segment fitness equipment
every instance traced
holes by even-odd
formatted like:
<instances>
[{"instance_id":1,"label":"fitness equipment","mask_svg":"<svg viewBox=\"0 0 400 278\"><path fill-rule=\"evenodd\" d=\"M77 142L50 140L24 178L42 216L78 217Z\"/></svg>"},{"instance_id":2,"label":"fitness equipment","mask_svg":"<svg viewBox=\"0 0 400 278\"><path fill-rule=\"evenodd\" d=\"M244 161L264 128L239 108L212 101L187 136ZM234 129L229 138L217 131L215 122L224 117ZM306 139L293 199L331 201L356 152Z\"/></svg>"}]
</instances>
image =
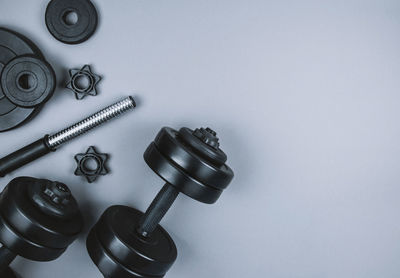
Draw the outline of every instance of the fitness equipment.
<instances>
[{"instance_id":1,"label":"fitness equipment","mask_svg":"<svg viewBox=\"0 0 400 278\"><path fill-rule=\"evenodd\" d=\"M98 15L96 9L90 0L53 0L49 2L46 10L45 17L46 26L53 37L62 42L68 44L79 44L89 39L94 33L98 24ZM74 15L77 18L73 18Z\"/></svg>"},{"instance_id":2,"label":"fitness equipment","mask_svg":"<svg viewBox=\"0 0 400 278\"><path fill-rule=\"evenodd\" d=\"M3 72L0 82L0 133L17 127L28 121L39 112L45 102L50 98L54 91L53 82L55 85L55 78L54 73L50 65L45 61L43 56L39 49L30 41L22 35L10 30L0 27L0 72ZM33 79L33 84L38 86L29 86L28 82L29 78ZM14 85L19 84L19 88ZM12 88L17 88L16 92ZM25 58L18 56L27 56ZM38 100L35 96L39 96ZM40 88L44 89L41 92Z\"/></svg>"},{"instance_id":3,"label":"fitness equipment","mask_svg":"<svg viewBox=\"0 0 400 278\"><path fill-rule=\"evenodd\" d=\"M214 203L231 181L234 175L232 170L226 165L227 157L224 152L220 149L217 135L213 130L201 128L194 130L182 128L178 131L164 126L144 153L144 159L151 169L163 179L166 183L144 214L138 210L125 206L112 206L105 211L88 235L87 242L88 253L105 278L148 278L163 277L175 261L177 256L176 246L170 236L159 224L161 220L173 203L180 191L181 192L194 199L204 203Z\"/></svg>"},{"instance_id":4,"label":"fitness equipment","mask_svg":"<svg viewBox=\"0 0 400 278\"><path fill-rule=\"evenodd\" d=\"M43 179L38 179L30 177L20 177L12 180L5 188L0 197L0 241L3 245L0 249L0 277L15 277L14 273L8 266L14 260L16 256L21 256L27 259L35 261L49 261L54 260L63 254L67 248L77 237L82 230L83 226L83 218L76 201L68 187L64 184Z\"/></svg>"},{"instance_id":5,"label":"fitness equipment","mask_svg":"<svg viewBox=\"0 0 400 278\"><path fill-rule=\"evenodd\" d=\"M94 73L89 65L85 65L80 69L73 69L69 70L70 79L66 87L67 88L73 91L77 100L80 100L89 95L94 96L98 95L96 86L102 78L100 76ZM80 84L78 80L83 80L87 82L87 84Z\"/></svg>"},{"instance_id":6,"label":"fitness equipment","mask_svg":"<svg viewBox=\"0 0 400 278\"><path fill-rule=\"evenodd\" d=\"M97 152L95 146L90 146L86 152L87 153L80 153L75 155L75 159L77 163L77 167L74 174L78 176L84 176L87 180L90 183L94 182L97 178L102 175L106 175L109 171L106 167L106 162L108 158L108 154L102 153ZM88 165L91 161L95 163L95 167L93 168L89 167Z\"/></svg>"},{"instance_id":7,"label":"fitness equipment","mask_svg":"<svg viewBox=\"0 0 400 278\"><path fill-rule=\"evenodd\" d=\"M3 177L7 174L51 152L55 152L57 148L63 144L112 119L136 107L136 103L132 97L128 97L120 101L103 109L79 122L74 124L69 127L58 132L52 135L46 135L42 138L8 155L0 160L0 177Z\"/></svg>"},{"instance_id":8,"label":"fitness equipment","mask_svg":"<svg viewBox=\"0 0 400 278\"><path fill-rule=\"evenodd\" d=\"M4 95L14 104L17 106L28 108L33 108L43 104L54 94L56 83L56 79L54 71L48 63L39 58L29 55L24 56L19 56L10 61L3 69L1 76L1 83ZM28 80L31 79L31 84Z\"/></svg>"}]
</instances>

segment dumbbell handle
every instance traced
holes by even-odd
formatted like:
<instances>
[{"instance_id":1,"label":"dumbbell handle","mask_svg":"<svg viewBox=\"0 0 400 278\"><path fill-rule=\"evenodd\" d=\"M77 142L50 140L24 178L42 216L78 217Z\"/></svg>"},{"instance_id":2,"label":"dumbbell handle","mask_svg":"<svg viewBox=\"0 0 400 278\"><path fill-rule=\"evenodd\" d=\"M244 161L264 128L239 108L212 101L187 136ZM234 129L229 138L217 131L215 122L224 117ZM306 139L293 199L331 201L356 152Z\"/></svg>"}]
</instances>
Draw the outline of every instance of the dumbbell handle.
<instances>
[{"instance_id":1,"label":"dumbbell handle","mask_svg":"<svg viewBox=\"0 0 400 278\"><path fill-rule=\"evenodd\" d=\"M139 222L139 226L136 231L143 237L149 237L171 206L179 194L179 190L175 187L168 183L166 183L156 196L144 214Z\"/></svg>"},{"instance_id":2,"label":"dumbbell handle","mask_svg":"<svg viewBox=\"0 0 400 278\"><path fill-rule=\"evenodd\" d=\"M0 249L0 276L1 278L1 273L6 270L11 263L16 257L17 255L4 246L3 245Z\"/></svg>"},{"instance_id":3,"label":"dumbbell handle","mask_svg":"<svg viewBox=\"0 0 400 278\"><path fill-rule=\"evenodd\" d=\"M76 123L52 135L47 135L33 143L26 146L8 155L0 160L0 177L3 177L7 174L57 149L61 145L112 119L127 111L136 107L136 103L132 97L128 97L103 109L79 122Z\"/></svg>"}]
</instances>

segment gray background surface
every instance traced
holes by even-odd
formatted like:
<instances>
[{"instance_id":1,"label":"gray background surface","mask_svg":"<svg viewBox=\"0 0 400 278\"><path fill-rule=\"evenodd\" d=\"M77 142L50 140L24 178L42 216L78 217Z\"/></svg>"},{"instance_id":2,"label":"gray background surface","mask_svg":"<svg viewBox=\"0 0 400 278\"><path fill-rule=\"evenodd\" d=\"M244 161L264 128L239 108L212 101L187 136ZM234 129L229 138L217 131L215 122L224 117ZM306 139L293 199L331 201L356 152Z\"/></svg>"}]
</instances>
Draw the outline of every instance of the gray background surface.
<instances>
[{"instance_id":1,"label":"gray background surface","mask_svg":"<svg viewBox=\"0 0 400 278\"><path fill-rule=\"evenodd\" d=\"M180 256L166 277L193 277L348 278L400 278L400 185L400 127L399 123L400 85L400 2L393 0L278 1L220 0L142 0L94 1L100 15L99 31L86 43L75 46L64 45L53 38L44 25L44 14L47 1L0 0L0 24L19 31L33 40L53 65L61 81L66 75L66 70L88 63L103 76L99 96L76 101L71 92L60 89L38 116L24 127L0 135L0 156L47 133L55 131L129 94L136 96L141 102L136 111L62 148L56 153L27 166L1 180L1 189L15 176L27 175L63 181L70 186L79 200L86 219L85 231L60 259L49 263L35 263L17 259L12 266L25 277L38 278L101 277L85 250L85 238L88 230L106 207L113 204L125 204L144 210L163 183L142 160L143 151L162 126L211 126L219 132L223 149L229 154L229 163L236 173L234 181L215 206L204 205L181 195L162 223L176 241ZM85 151L90 144L112 155L109 164L113 174L101 178L94 185L74 176L74 154Z\"/></svg>"}]
</instances>

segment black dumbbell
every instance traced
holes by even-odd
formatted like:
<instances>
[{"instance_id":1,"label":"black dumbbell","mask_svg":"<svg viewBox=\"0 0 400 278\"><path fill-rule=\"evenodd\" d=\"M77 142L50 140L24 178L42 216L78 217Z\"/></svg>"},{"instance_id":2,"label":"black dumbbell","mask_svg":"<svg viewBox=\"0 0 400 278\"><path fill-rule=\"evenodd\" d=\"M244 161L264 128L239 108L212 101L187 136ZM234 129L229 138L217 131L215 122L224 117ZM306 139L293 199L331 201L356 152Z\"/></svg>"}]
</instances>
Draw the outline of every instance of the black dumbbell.
<instances>
[{"instance_id":1,"label":"black dumbbell","mask_svg":"<svg viewBox=\"0 0 400 278\"><path fill-rule=\"evenodd\" d=\"M83 227L83 218L76 201L72 195L68 187L64 184L43 179L39 179L28 177L20 177L12 180L5 188L0 196L0 241L2 245L0 249L0 277L15 277L14 273L8 266L14 260L16 256L21 256L27 259L35 261L50 261L55 259L64 253L67 248L77 237Z\"/></svg>"},{"instance_id":2,"label":"black dumbbell","mask_svg":"<svg viewBox=\"0 0 400 278\"><path fill-rule=\"evenodd\" d=\"M208 128L192 130L187 128L182 128L178 131L165 127L160 132L144 153L144 159L151 169L167 182L144 214L138 210L125 206L113 206L107 209L90 232L87 239L87 248L90 256L105 278L124 278L163 277L175 261L177 256L176 246L166 231L158 224L171 206L177 196L181 192L198 201L211 204L215 202L234 177L233 171L226 164L227 156L219 147L219 142L215 132Z\"/></svg>"}]
</instances>

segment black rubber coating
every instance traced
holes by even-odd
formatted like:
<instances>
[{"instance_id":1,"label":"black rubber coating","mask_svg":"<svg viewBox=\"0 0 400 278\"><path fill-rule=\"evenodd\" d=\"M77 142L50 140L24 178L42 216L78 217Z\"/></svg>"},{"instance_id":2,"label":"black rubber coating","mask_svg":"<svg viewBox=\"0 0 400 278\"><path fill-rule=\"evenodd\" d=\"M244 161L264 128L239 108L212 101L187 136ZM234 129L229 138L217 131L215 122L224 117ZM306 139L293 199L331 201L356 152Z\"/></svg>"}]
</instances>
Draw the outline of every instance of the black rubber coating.
<instances>
[{"instance_id":1,"label":"black rubber coating","mask_svg":"<svg viewBox=\"0 0 400 278\"><path fill-rule=\"evenodd\" d=\"M200 128L194 131L188 128L184 127L179 130L178 137L184 142L191 148L193 152L216 165L220 166L224 164L227 160L227 156L219 147L218 138L214 134L216 133L209 129ZM212 142L214 144L213 148L201 141L201 139Z\"/></svg>"},{"instance_id":2,"label":"black rubber coating","mask_svg":"<svg viewBox=\"0 0 400 278\"><path fill-rule=\"evenodd\" d=\"M3 273L5 273L5 271L9 271L9 269L8 267L11 263L16 257L17 255L7 248L8 247L2 246L0 249L0 276L3 277Z\"/></svg>"},{"instance_id":3,"label":"black rubber coating","mask_svg":"<svg viewBox=\"0 0 400 278\"><path fill-rule=\"evenodd\" d=\"M52 183L45 180L40 180L38 181L31 181L28 190L28 196L29 198L35 206L37 208L43 213L50 216L58 218L68 219L72 218L79 213L79 208L77 203L68 187L64 184L59 182L54 182ZM18 206L23 207L24 203ZM68 226L66 230L71 229Z\"/></svg>"},{"instance_id":4,"label":"black rubber coating","mask_svg":"<svg viewBox=\"0 0 400 278\"><path fill-rule=\"evenodd\" d=\"M56 84L56 79L55 74L51 66L45 61L39 58L30 55L28 56L19 56L10 61L3 69L1 76L1 86L6 97L14 104L21 107L29 108L33 108L43 104L53 95ZM27 80L31 78L31 85Z\"/></svg>"},{"instance_id":5,"label":"black rubber coating","mask_svg":"<svg viewBox=\"0 0 400 278\"><path fill-rule=\"evenodd\" d=\"M203 142L192 134L187 136L195 137L191 141L197 142L205 146L194 147L188 143L188 139L182 140L180 132L171 128L165 127L160 130L155 139L146 150L144 154L144 159L151 169L167 182L175 187L188 196L201 202L210 204L216 202L224 190L230 183L234 175L232 169L224 163L215 163L214 159L210 159L209 154L216 151L223 154L223 152L216 148L218 139L215 136L213 131L202 129L215 137L215 141L211 142L206 140L207 144ZM223 160L224 155L220 155L219 161ZM199 153L200 149L204 149L204 154ZM190 129L184 128L180 130L188 130Z\"/></svg>"},{"instance_id":6,"label":"black rubber coating","mask_svg":"<svg viewBox=\"0 0 400 278\"><path fill-rule=\"evenodd\" d=\"M234 174L231 168L225 164L227 156L219 147L219 140L215 131L209 128L201 128L194 131L184 127L178 131L165 126L157 135L154 141L150 143L144 154L145 161L154 172L167 182L154 199L145 214L129 207L117 206L108 208L90 232L87 241L87 248L90 256L99 269L106 278L131 278L146 277L150 278L163 277L176 258L176 248L172 240L159 224L161 220L181 192L196 200L206 203L214 203L233 179Z\"/></svg>"},{"instance_id":7,"label":"black rubber coating","mask_svg":"<svg viewBox=\"0 0 400 278\"><path fill-rule=\"evenodd\" d=\"M136 231L143 213L135 209L124 206L114 206L107 209L95 226L91 230L87 239L87 248L90 256L99 269L105 277L114 278L139 278L148 277L150 278L163 277L175 261L177 256L177 252L175 244L168 234L162 227L158 225L149 239L140 237Z\"/></svg>"},{"instance_id":8,"label":"black rubber coating","mask_svg":"<svg viewBox=\"0 0 400 278\"><path fill-rule=\"evenodd\" d=\"M5 188L0 197L0 242L15 254L34 261L50 261L58 258L77 237L83 228L83 219L77 205L76 201L71 194L60 194L52 185L59 184L66 188L65 185L52 181L27 177L19 177L11 181ZM60 211L65 210L66 212L59 215L55 215L51 212L42 209L36 200L32 199L31 187L33 187L37 194L43 193L42 199L46 198L54 202L54 206L58 206ZM72 215L70 211L76 212Z\"/></svg>"},{"instance_id":9,"label":"black rubber coating","mask_svg":"<svg viewBox=\"0 0 400 278\"><path fill-rule=\"evenodd\" d=\"M0 277L3 278L18 278L14 272L9 268L7 268L4 272L0 273Z\"/></svg>"},{"instance_id":10,"label":"black rubber coating","mask_svg":"<svg viewBox=\"0 0 400 278\"><path fill-rule=\"evenodd\" d=\"M163 155L172 160L174 164L186 171L188 175L192 176L195 179L205 184L218 189L225 189L231 181L233 175L231 169L224 164L224 162L220 163L214 163L213 160L209 159L209 153L214 152L214 148L211 148L192 135L191 144L188 144L186 140L184 142L181 138L182 130L178 132L170 128L163 128L158 134L154 142L157 147ZM195 148L192 146L193 142L200 146ZM199 149L204 149L203 153L199 153ZM219 152L223 153L220 149Z\"/></svg>"},{"instance_id":11,"label":"black rubber coating","mask_svg":"<svg viewBox=\"0 0 400 278\"><path fill-rule=\"evenodd\" d=\"M43 59L43 55L34 44L22 35L10 30L0 27L0 73L7 63L16 57L22 55L36 55ZM0 85L0 133L17 127L30 119L39 111L41 107L31 108L25 108L17 106L10 101L4 94Z\"/></svg>"},{"instance_id":12,"label":"black rubber coating","mask_svg":"<svg viewBox=\"0 0 400 278\"><path fill-rule=\"evenodd\" d=\"M98 24L98 15L96 9L91 1L87 0L51 0L47 7L45 17L46 25L50 33L58 40L67 44L79 44L89 39L94 33ZM67 17L71 13L75 13L77 17L77 22L68 22Z\"/></svg>"},{"instance_id":13,"label":"black rubber coating","mask_svg":"<svg viewBox=\"0 0 400 278\"><path fill-rule=\"evenodd\" d=\"M47 134L46 136L4 157L0 161L0 177L4 177L7 174L35 160L38 158L43 156L53 151L48 145Z\"/></svg>"}]
</instances>

